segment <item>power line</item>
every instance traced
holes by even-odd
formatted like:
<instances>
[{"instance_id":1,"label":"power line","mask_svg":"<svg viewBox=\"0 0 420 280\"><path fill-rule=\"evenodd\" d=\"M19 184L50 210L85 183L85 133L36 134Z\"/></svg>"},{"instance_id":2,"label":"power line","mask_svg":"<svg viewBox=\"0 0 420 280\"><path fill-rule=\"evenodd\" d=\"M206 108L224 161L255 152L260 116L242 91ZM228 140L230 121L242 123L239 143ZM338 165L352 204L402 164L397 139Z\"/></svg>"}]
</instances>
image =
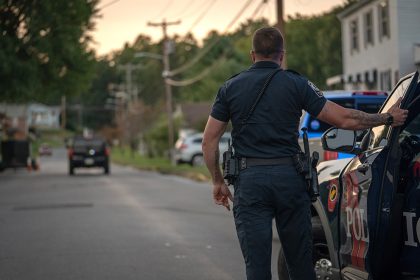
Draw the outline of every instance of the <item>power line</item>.
<instances>
[{"instance_id":1,"label":"power line","mask_svg":"<svg viewBox=\"0 0 420 280\"><path fill-rule=\"evenodd\" d=\"M173 2L173 0L168 0L167 4L166 5L157 15L153 17L155 19L163 15L168 9L172 4Z\"/></svg>"},{"instance_id":2,"label":"power line","mask_svg":"<svg viewBox=\"0 0 420 280\"><path fill-rule=\"evenodd\" d=\"M252 2L254 0L248 0L242 8L228 25L219 37L208 45L199 53L195 57L185 64L169 72L169 75L172 76L176 75L182 72L183 72L193 66L211 49L220 41L222 36L227 34L227 32L235 23L242 15Z\"/></svg>"},{"instance_id":3,"label":"power line","mask_svg":"<svg viewBox=\"0 0 420 280\"><path fill-rule=\"evenodd\" d=\"M261 11L263 6L266 4L267 4L268 1L267 0L263 0L257 7L254 11L252 15L252 18L255 18L260 11Z\"/></svg>"},{"instance_id":4,"label":"power line","mask_svg":"<svg viewBox=\"0 0 420 280\"><path fill-rule=\"evenodd\" d=\"M226 33L234 24L242 15L252 2L254 0L248 0L246 3L235 17L230 23L225 30L224 33ZM262 0L264 1L266 0Z\"/></svg>"},{"instance_id":5,"label":"power line","mask_svg":"<svg viewBox=\"0 0 420 280\"><path fill-rule=\"evenodd\" d=\"M194 4L197 3L199 3L199 6L195 9L189 12L188 13L188 9L187 9L181 13L182 17L186 18L189 17L193 16L197 14L202 10L203 6L203 5L208 1L204 0L204 3L201 3L197 1L194 1ZM191 5L191 7L194 6L194 5Z\"/></svg>"},{"instance_id":6,"label":"power line","mask_svg":"<svg viewBox=\"0 0 420 280\"><path fill-rule=\"evenodd\" d=\"M261 18L265 18L266 12L269 8L269 2L267 1L266 0L265 5L263 5L259 14L260 19ZM268 15L267 20L269 20L269 16Z\"/></svg>"},{"instance_id":7,"label":"power line","mask_svg":"<svg viewBox=\"0 0 420 280\"><path fill-rule=\"evenodd\" d=\"M186 4L188 5L183 6L183 8L181 10L177 11L176 16L177 17L181 18L185 16L189 9L195 5L193 4L198 2L195 0L191 0ZM193 13L191 14L195 14L197 13ZM201 8L201 5L200 6Z\"/></svg>"},{"instance_id":8,"label":"power line","mask_svg":"<svg viewBox=\"0 0 420 280\"><path fill-rule=\"evenodd\" d=\"M187 33L190 33L195 26L199 23L210 10L213 5L218 1L216 0L214 0L210 2L210 5L206 6L205 7L204 11L199 15L192 25L188 30Z\"/></svg>"},{"instance_id":9,"label":"power line","mask_svg":"<svg viewBox=\"0 0 420 280\"><path fill-rule=\"evenodd\" d=\"M178 87L183 86L187 86L199 81L209 74L212 69L217 65L227 60L224 56L218 63L214 63L209 67L205 68L202 72L193 78L192 78L185 80L179 81L168 78L167 83L173 86L177 86ZM252 18L254 18L257 16L258 12L262 12L265 10L261 8L263 7L265 8L269 5L264 5L268 3L268 1L267 0L263 0L254 12ZM221 40L219 39L217 40L216 40L211 44L209 46L206 50L203 55L219 41ZM235 17L232 21L230 25L225 29L225 34L227 31L239 17ZM247 6L243 6L245 7L238 13L241 14L245 11ZM202 56L201 54L198 58L194 58L194 61L198 61ZM173 75L173 72L169 73ZM250 2L246 4L250 4L251 0ZM187 63L185 66L190 63Z\"/></svg>"},{"instance_id":10,"label":"power line","mask_svg":"<svg viewBox=\"0 0 420 280\"><path fill-rule=\"evenodd\" d=\"M205 68L201 73L194 77L186 80L179 81L168 78L167 81L167 83L173 86L181 87L182 86L187 86L197 82L201 80L210 73L211 70L217 66L225 62L226 62L226 58L224 56L221 60L220 58L219 61L214 63L209 67Z\"/></svg>"},{"instance_id":11,"label":"power line","mask_svg":"<svg viewBox=\"0 0 420 280\"><path fill-rule=\"evenodd\" d=\"M101 8L100 6L99 10L103 10L103 9L108 7L120 1L121 0L115 0L110 2L106 4L104 4Z\"/></svg>"}]
</instances>

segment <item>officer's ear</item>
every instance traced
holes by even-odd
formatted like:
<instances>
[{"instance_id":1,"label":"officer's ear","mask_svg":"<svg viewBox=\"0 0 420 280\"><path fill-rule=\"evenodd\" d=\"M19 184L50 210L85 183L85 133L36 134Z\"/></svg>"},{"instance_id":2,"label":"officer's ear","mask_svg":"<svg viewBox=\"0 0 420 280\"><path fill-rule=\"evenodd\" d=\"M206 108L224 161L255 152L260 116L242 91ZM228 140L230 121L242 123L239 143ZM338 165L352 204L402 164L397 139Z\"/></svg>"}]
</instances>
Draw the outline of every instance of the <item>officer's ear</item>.
<instances>
[{"instance_id":1,"label":"officer's ear","mask_svg":"<svg viewBox=\"0 0 420 280\"><path fill-rule=\"evenodd\" d=\"M285 52L283 49L280 53L279 60L279 64L281 65L282 64L284 60Z\"/></svg>"},{"instance_id":2,"label":"officer's ear","mask_svg":"<svg viewBox=\"0 0 420 280\"><path fill-rule=\"evenodd\" d=\"M250 52L250 56L253 63L255 63L256 59L256 56L254 50L251 50Z\"/></svg>"}]
</instances>

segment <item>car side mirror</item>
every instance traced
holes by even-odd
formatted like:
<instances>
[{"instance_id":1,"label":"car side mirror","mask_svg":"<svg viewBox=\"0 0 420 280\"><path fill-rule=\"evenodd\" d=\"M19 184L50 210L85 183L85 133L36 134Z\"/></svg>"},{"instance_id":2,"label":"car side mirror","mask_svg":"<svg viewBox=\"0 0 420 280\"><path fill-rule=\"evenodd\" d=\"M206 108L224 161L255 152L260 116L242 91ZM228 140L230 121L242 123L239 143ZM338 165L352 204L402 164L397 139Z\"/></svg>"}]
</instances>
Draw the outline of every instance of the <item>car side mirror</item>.
<instances>
[{"instance_id":1,"label":"car side mirror","mask_svg":"<svg viewBox=\"0 0 420 280\"><path fill-rule=\"evenodd\" d=\"M355 131L335 128L334 127L329 129L322 135L321 140L323 149L330 151L349 153L354 153L355 151L356 136L357 136Z\"/></svg>"}]
</instances>

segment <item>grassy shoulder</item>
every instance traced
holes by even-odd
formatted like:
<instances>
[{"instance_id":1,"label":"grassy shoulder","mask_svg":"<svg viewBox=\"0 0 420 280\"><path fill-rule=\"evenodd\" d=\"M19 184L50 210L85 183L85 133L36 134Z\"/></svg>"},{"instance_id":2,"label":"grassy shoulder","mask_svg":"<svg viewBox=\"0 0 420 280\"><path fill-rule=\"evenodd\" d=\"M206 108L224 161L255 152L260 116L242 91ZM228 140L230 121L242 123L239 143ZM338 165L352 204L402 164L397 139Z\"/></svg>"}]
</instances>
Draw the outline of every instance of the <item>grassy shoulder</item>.
<instances>
[{"instance_id":1,"label":"grassy shoulder","mask_svg":"<svg viewBox=\"0 0 420 280\"><path fill-rule=\"evenodd\" d=\"M189 178L201 182L210 180L210 176L208 170L204 167L193 167L189 165L185 164L173 166L168 159L164 158L150 158L136 154L133 155L128 148L121 148L113 147L111 154L111 160L116 163L122 165L131 166L139 169L146 170L155 171L164 174L171 174Z\"/></svg>"}]
</instances>

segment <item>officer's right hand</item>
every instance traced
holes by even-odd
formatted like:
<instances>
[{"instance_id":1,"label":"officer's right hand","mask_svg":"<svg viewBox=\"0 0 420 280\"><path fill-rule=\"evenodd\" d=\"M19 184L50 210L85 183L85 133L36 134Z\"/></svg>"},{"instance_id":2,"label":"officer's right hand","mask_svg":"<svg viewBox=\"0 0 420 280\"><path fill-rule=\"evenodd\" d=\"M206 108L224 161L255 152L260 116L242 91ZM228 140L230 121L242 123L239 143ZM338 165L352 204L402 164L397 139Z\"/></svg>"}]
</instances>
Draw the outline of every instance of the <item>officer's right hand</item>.
<instances>
[{"instance_id":1,"label":"officer's right hand","mask_svg":"<svg viewBox=\"0 0 420 280\"><path fill-rule=\"evenodd\" d=\"M213 196L214 202L218 205L222 205L226 207L229 212L230 210L229 198L233 203L233 197L228 187L224 182L219 182L221 183L215 183L213 187Z\"/></svg>"}]
</instances>

